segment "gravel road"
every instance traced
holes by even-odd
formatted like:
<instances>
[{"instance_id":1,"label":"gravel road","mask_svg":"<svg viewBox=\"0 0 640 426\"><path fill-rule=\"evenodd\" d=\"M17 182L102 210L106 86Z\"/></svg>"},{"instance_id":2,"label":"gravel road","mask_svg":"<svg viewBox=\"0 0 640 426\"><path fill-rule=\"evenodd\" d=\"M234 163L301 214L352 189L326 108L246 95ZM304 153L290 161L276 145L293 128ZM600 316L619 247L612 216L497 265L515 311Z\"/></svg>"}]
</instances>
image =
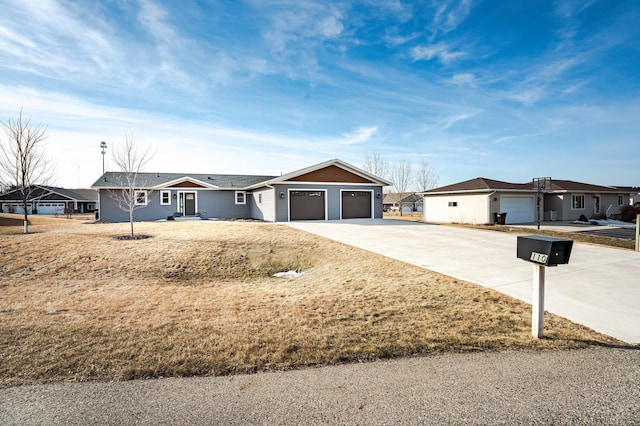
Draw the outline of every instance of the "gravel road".
<instances>
[{"instance_id":1,"label":"gravel road","mask_svg":"<svg viewBox=\"0 0 640 426\"><path fill-rule=\"evenodd\" d=\"M223 377L168 379L104 383L63 383L0 389L0 424L6 425L167 424L368 424L582 424L640 425L640 347L624 348L596 348L587 350L451 354L288 371Z\"/></svg>"}]
</instances>

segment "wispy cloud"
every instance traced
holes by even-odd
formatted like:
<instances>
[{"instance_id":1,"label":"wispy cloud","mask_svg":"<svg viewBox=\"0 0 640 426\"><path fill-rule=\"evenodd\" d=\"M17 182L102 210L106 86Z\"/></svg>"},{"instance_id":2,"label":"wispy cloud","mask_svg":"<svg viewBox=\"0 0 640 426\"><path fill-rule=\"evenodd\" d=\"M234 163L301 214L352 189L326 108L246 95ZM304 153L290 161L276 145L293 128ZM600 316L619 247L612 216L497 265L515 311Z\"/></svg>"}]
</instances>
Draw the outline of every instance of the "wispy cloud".
<instances>
[{"instance_id":1,"label":"wispy cloud","mask_svg":"<svg viewBox=\"0 0 640 426\"><path fill-rule=\"evenodd\" d=\"M536 103L546 98L547 94L547 90L545 88L543 84L538 86L530 87L512 91L506 93L505 98L518 102L524 105L531 105Z\"/></svg>"},{"instance_id":2,"label":"wispy cloud","mask_svg":"<svg viewBox=\"0 0 640 426\"><path fill-rule=\"evenodd\" d=\"M475 86L476 78L473 73L456 73L449 79L445 79L444 82L449 85L456 86L468 86L473 87Z\"/></svg>"},{"instance_id":3,"label":"wispy cloud","mask_svg":"<svg viewBox=\"0 0 640 426\"><path fill-rule=\"evenodd\" d=\"M595 0L560 0L556 2L555 9L556 14L564 18L569 18L574 16L580 13L588 8L595 3Z\"/></svg>"},{"instance_id":4,"label":"wispy cloud","mask_svg":"<svg viewBox=\"0 0 640 426\"><path fill-rule=\"evenodd\" d=\"M372 136L378 133L378 129L375 125L371 127L358 127L352 132L343 136L337 143L341 145L349 145L360 144L366 142L370 140Z\"/></svg>"},{"instance_id":5,"label":"wispy cloud","mask_svg":"<svg viewBox=\"0 0 640 426\"><path fill-rule=\"evenodd\" d=\"M12 8L14 14L6 14L4 18L0 17L0 54L12 61L15 68L37 75L48 76L62 76L71 73L76 77L88 72L95 76L98 70L104 71L114 54L114 49L104 34L108 32L102 22L94 17L88 20L81 19L79 10L70 10L55 1L43 0L38 2L16 2L2 8ZM37 31L24 31L25 21L32 28L37 28Z\"/></svg>"},{"instance_id":6,"label":"wispy cloud","mask_svg":"<svg viewBox=\"0 0 640 426\"><path fill-rule=\"evenodd\" d=\"M460 59L467 55L461 51L455 51L446 44L444 42L431 45L425 46L417 46L411 49L411 55L414 61L437 59L444 64L447 65L455 60Z\"/></svg>"},{"instance_id":7,"label":"wispy cloud","mask_svg":"<svg viewBox=\"0 0 640 426\"><path fill-rule=\"evenodd\" d=\"M415 32L406 36L392 35L388 35L384 37L388 46L394 47L402 45L414 40L420 37L421 33Z\"/></svg>"},{"instance_id":8,"label":"wispy cloud","mask_svg":"<svg viewBox=\"0 0 640 426\"><path fill-rule=\"evenodd\" d=\"M468 16L471 10L472 2L471 0L447 0L449 1L442 2L436 11L433 21L433 26L436 31L440 33L445 34L457 28Z\"/></svg>"}]
</instances>

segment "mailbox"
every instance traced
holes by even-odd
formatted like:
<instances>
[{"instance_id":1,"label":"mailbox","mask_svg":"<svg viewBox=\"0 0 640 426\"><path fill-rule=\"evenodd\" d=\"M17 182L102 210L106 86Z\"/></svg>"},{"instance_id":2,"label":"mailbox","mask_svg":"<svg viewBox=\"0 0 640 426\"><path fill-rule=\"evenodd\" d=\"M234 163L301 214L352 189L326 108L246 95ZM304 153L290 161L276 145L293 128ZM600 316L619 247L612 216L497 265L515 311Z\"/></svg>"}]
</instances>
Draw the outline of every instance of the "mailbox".
<instances>
[{"instance_id":1,"label":"mailbox","mask_svg":"<svg viewBox=\"0 0 640 426\"><path fill-rule=\"evenodd\" d=\"M554 238L539 236L517 236L517 257L543 266L555 266L559 264L568 264L573 244L572 240Z\"/></svg>"}]
</instances>

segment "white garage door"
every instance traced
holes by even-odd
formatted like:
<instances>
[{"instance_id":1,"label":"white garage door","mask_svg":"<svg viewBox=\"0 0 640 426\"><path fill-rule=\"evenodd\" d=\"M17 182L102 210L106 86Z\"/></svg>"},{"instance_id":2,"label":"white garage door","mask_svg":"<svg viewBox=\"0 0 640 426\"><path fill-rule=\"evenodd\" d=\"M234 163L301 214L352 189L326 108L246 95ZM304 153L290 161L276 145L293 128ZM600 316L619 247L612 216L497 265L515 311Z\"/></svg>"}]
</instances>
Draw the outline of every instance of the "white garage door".
<instances>
[{"instance_id":1,"label":"white garage door","mask_svg":"<svg viewBox=\"0 0 640 426\"><path fill-rule=\"evenodd\" d=\"M21 204L13 203L7 203L2 205L2 212L4 213L23 214L24 212L23 207ZM29 202L27 205L28 213L31 213L31 205Z\"/></svg>"},{"instance_id":2,"label":"white garage door","mask_svg":"<svg viewBox=\"0 0 640 426\"><path fill-rule=\"evenodd\" d=\"M37 205L38 214L46 214L44 215L53 214L64 214L64 210L65 206L64 203L41 203Z\"/></svg>"},{"instance_id":3,"label":"white garage door","mask_svg":"<svg viewBox=\"0 0 640 426\"><path fill-rule=\"evenodd\" d=\"M533 197L508 197L504 196L500 198L500 212L507 212L506 219L506 224L529 223L534 222L534 201Z\"/></svg>"}]
</instances>

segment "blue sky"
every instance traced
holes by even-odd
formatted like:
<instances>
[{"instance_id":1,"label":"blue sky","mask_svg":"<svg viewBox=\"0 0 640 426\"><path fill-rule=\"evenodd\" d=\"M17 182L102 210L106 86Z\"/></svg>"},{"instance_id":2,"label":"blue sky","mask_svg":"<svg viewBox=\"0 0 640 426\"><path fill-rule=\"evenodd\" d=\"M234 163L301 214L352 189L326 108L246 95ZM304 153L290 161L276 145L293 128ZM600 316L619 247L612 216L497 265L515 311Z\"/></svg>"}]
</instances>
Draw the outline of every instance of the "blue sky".
<instances>
[{"instance_id":1,"label":"blue sky","mask_svg":"<svg viewBox=\"0 0 640 426\"><path fill-rule=\"evenodd\" d=\"M108 142L107 169L111 169L110 152L132 133L140 147L150 146L156 153L146 171L267 174L287 173L335 157L361 167L366 153L378 153L390 162L426 160L438 173L441 186L479 176L522 183L541 176L607 185L640 185L640 2L615 0L503 1L456 0L407 2L398 0L326 1L294 0L203 1L117 0L110 1L0 0L0 120L16 117L20 110L34 122L48 124L47 153L56 164L57 184L69 187L88 187L102 174L101 140Z\"/></svg>"}]
</instances>

